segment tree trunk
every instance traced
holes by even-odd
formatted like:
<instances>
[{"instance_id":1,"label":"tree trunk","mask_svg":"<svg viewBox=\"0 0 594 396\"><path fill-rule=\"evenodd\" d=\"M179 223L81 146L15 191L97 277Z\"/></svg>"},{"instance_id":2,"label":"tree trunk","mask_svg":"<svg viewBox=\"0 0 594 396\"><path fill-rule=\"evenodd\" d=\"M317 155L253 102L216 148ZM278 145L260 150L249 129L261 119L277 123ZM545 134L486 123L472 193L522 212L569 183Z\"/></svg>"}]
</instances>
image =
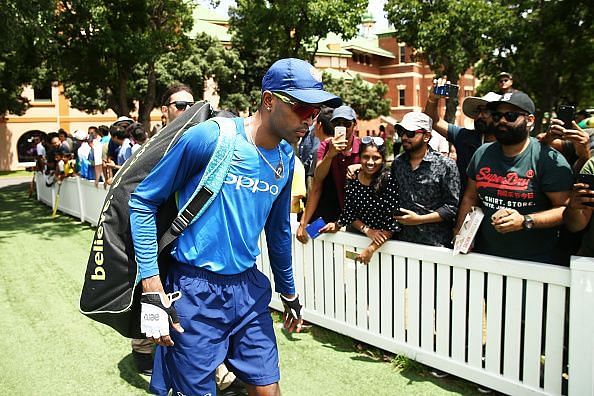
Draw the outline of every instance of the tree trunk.
<instances>
[{"instance_id":1,"label":"tree trunk","mask_svg":"<svg viewBox=\"0 0 594 396\"><path fill-rule=\"evenodd\" d=\"M148 69L147 78L148 82L147 87L147 92L144 98L140 101L139 106L139 117L138 122L142 124L144 129L148 132L150 129L150 114L155 105L156 97L156 77L154 65L154 62L149 62L147 69Z\"/></svg>"}]
</instances>

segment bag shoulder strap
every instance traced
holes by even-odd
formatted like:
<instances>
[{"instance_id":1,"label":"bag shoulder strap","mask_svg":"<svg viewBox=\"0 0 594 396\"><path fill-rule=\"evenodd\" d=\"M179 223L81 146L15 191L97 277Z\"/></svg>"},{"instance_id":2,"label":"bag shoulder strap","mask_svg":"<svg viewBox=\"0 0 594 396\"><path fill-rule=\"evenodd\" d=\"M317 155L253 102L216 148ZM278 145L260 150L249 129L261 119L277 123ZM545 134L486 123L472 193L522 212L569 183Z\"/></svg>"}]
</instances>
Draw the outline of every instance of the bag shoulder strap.
<instances>
[{"instance_id":1,"label":"bag shoulder strap","mask_svg":"<svg viewBox=\"0 0 594 396\"><path fill-rule=\"evenodd\" d=\"M216 122L219 126L220 131L216 146L207 165L204 173L196 189L188 201L179 211L177 216L159 241L159 245L158 252L159 254L169 245L192 223L202 215L219 193L229 169L236 141L237 133L235 121L229 118L217 117L211 119Z\"/></svg>"}]
</instances>

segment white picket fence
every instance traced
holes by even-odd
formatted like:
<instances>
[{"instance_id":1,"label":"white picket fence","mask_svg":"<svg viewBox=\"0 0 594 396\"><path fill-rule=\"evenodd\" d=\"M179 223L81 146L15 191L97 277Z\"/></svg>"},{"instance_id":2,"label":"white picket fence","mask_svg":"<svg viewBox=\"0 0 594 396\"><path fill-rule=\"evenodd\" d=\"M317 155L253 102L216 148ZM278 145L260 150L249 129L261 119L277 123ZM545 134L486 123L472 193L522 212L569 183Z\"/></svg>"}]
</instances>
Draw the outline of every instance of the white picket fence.
<instances>
[{"instance_id":1,"label":"white picket fence","mask_svg":"<svg viewBox=\"0 0 594 396\"><path fill-rule=\"evenodd\" d=\"M476 254L453 256L451 250L395 241L387 242L374 256L369 265L357 264L344 254L363 250L369 242L364 236L341 232L333 235L323 235L305 245L295 239L293 243L293 262L296 286L302 297L304 319L310 322L391 352L407 356L417 361L507 394L518 395L560 395L562 391L562 375L569 375L568 390L570 395L594 395L594 258L573 257L570 268ZM95 188L92 182L75 178L65 180L60 193L59 210L96 225L106 192L102 186ZM38 177L37 192L40 200L52 207L57 187L47 188ZM263 235L261 242L262 253L257 262L258 267L274 282ZM275 293L271 306L281 311L282 305ZM564 365L564 355L568 355L568 365Z\"/></svg>"}]
</instances>

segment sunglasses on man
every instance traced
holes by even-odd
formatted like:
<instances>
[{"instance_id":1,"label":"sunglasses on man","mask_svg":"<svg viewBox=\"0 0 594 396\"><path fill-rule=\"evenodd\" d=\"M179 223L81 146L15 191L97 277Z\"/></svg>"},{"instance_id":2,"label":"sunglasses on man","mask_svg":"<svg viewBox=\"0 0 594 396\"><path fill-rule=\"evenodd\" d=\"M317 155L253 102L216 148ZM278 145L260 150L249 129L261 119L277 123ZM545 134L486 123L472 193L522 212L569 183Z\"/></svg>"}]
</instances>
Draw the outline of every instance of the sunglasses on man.
<instances>
[{"instance_id":1,"label":"sunglasses on man","mask_svg":"<svg viewBox=\"0 0 594 396\"><path fill-rule=\"evenodd\" d=\"M293 101L289 98L281 94L276 92L272 92L272 94L284 103L290 106L293 112L298 115L301 120L311 118L316 118L320 111L320 108L312 105Z\"/></svg>"},{"instance_id":2,"label":"sunglasses on man","mask_svg":"<svg viewBox=\"0 0 594 396\"><path fill-rule=\"evenodd\" d=\"M365 137L361 138L361 142L366 145L373 143L374 144L378 147L381 147L384 143L384 139L380 137L370 136L363 136Z\"/></svg>"},{"instance_id":3,"label":"sunglasses on man","mask_svg":"<svg viewBox=\"0 0 594 396\"><path fill-rule=\"evenodd\" d=\"M408 130L404 128L400 127L398 127L396 132L399 137L401 137L405 134L408 138L412 138L417 134L422 134L428 132L423 129L413 130Z\"/></svg>"},{"instance_id":4,"label":"sunglasses on man","mask_svg":"<svg viewBox=\"0 0 594 396\"><path fill-rule=\"evenodd\" d=\"M509 81L509 79L505 78L504 79L500 79L499 82L500 84L505 83Z\"/></svg>"},{"instance_id":5,"label":"sunglasses on man","mask_svg":"<svg viewBox=\"0 0 594 396\"><path fill-rule=\"evenodd\" d=\"M527 116L528 114L529 113L513 111L509 111L507 112L493 112L492 111L491 116L494 122L498 122L504 117L509 122L514 122L521 116Z\"/></svg>"},{"instance_id":6,"label":"sunglasses on man","mask_svg":"<svg viewBox=\"0 0 594 396\"><path fill-rule=\"evenodd\" d=\"M185 110L193 105L194 105L194 102L184 101L172 101L166 104L168 105L166 106L175 105L176 109L179 110Z\"/></svg>"}]
</instances>

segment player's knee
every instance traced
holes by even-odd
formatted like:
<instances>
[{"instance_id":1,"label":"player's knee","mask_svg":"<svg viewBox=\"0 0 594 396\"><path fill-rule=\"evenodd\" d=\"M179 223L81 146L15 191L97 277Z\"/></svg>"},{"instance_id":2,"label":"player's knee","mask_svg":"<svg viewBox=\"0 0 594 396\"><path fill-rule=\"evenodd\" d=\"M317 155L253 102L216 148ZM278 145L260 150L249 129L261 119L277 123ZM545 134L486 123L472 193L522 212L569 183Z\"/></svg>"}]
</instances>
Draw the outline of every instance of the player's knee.
<instances>
[{"instance_id":1,"label":"player's knee","mask_svg":"<svg viewBox=\"0 0 594 396\"><path fill-rule=\"evenodd\" d=\"M280 396L280 388L278 383L268 385L264 386L259 386L247 384L246 385L248 391L248 395L253 396Z\"/></svg>"}]
</instances>

